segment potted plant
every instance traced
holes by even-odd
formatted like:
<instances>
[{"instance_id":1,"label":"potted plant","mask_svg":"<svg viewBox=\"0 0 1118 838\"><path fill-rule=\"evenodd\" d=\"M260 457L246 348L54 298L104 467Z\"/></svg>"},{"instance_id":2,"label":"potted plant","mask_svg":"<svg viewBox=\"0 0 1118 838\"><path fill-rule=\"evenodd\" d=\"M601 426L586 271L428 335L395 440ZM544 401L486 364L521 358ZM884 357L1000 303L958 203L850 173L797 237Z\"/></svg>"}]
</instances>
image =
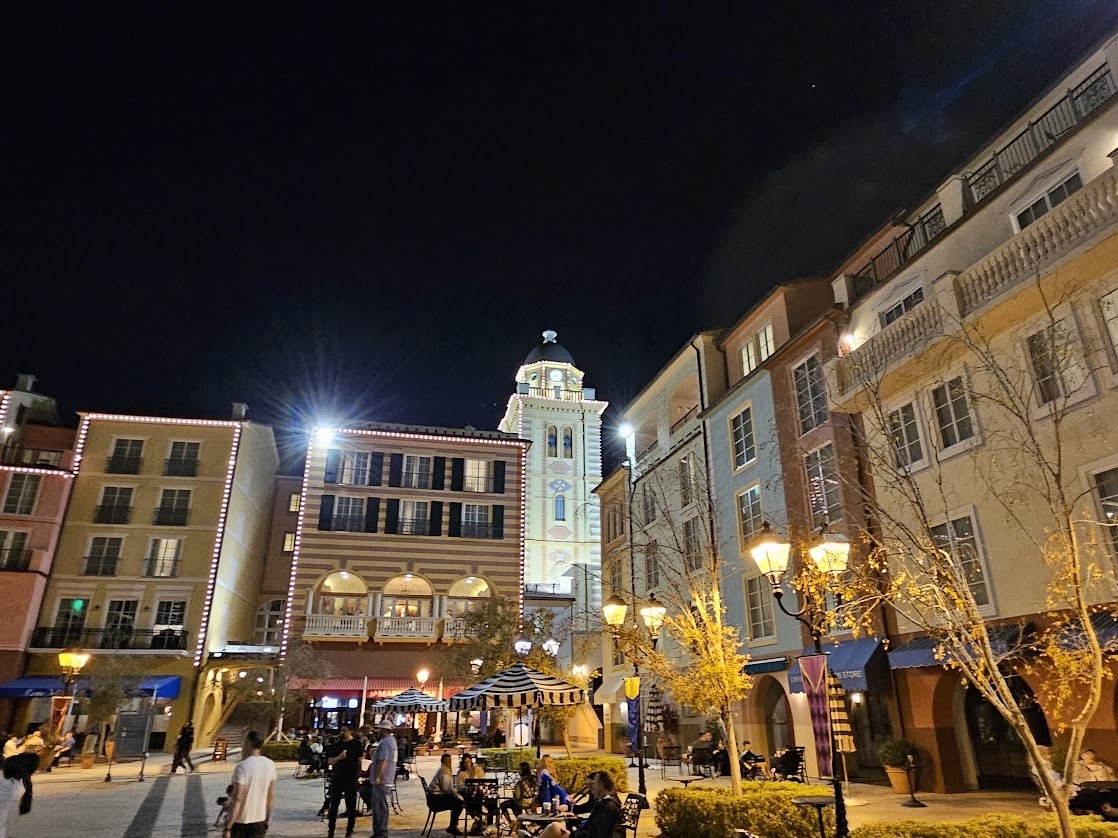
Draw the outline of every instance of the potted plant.
<instances>
[{"instance_id":1,"label":"potted plant","mask_svg":"<svg viewBox=\"0 0 1118 838\"><path fill-rule=\"evenodd\" d=\"M918 748L914 743L902 738L889 738L878 749L878 755L895 793L908 796L911 792L910 779L910 771L916 763L918 755Z\"/></svg>"}]
</instances>

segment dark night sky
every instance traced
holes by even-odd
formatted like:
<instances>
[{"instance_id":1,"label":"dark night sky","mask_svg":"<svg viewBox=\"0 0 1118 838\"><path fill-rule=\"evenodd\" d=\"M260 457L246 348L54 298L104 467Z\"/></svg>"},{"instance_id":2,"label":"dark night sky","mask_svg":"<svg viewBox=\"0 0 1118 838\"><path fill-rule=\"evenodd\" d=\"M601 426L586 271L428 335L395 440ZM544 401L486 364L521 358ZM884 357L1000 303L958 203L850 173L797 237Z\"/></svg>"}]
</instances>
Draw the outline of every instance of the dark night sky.
<instances>
[{"instance_id":1,"label":"dark night sky","mask_svg":"<svg viewBox=\"0 0 1118 838\"><path fill-rule=\"evenodd\" d=\"M0 387L31 371L64 408L223 416L230 400L249 401L253 417L284 426L322 415L492 428L503 411L515 369L546 327L555 328L601 395L620 408L695 330L732 323L777 280L829 270L894 210L920 197L1118 22L1118 5L1110 1L662 3L131 4L21 4L34 10L6 14L1 39L7 67L0 145L4 162Z\"/></svg>"}]
</instances>

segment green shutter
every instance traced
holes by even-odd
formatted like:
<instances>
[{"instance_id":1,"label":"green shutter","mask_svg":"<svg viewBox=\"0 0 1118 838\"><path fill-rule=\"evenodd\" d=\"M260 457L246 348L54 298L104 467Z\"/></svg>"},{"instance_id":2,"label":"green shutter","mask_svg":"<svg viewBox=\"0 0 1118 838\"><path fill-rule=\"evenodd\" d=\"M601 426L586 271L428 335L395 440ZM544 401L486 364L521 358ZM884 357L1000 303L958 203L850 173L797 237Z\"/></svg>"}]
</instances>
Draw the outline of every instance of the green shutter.
<instances>
[{"instance_id":1,"label":"green shutter","mask_svg":"<svg viewBox=\"0 0 1118 838\"><path fill-rule=\"evenodd\" d=\"M401 485L402 475L403 455L399 453L390 454L389 477L388 485L391 487L398 487Z\"/></svg>"},{"instance_id":2,"label":"green shutter","mask_svg":"<svg viewBox=\"0 0 1118 838\"><path fill-rule=\"evenodd\" d=\"M373 486L378 486L382 485L382 479L384 456L384 452L372 452L370 458L370 462L368 480L368 485Z\"/></svg>"},{"instance_id":3,"label":"green shutter","mask_svg":"<svg viewBox=\"0 0 1118 838\"><path fill-rule=\"evenodd\" d=\"M386 514L384 528L385 534L396 534L398 530L399 511L400 499L386 499Z\"/></svg>"},{"instance_id":4,"label":"green shutter","mask_svg":"<svg viewBox=\"0 0 1118 838\"><path fill-rule=\"evenodd\" d=\"M374 497L369 497L366 503L365 528L365 532L370 533L376 533L377 531L380 501L380 498Z\"/></svg>"},{"instance_id":5,"label":"green shutter","mask_svg":"<svg viewBox=\"0 0 1118 838\"><path fill-rule=\"evenodd\" d=\"M338 475L342 454L341 450L337 449L329 449L327 453L324 478L324 482L328 484L336 484L338 481Z\"/></svg>"},{"instance_id":6,"label":"green shutter","mask_svg":"<svg viewBox=\"0 0 1118 838\"><path fill-rule=\"evenodd\" d=\"M428 535L433 536L440 536L442 533L442 525L443 501L431 501L429 508L429 524Z\"/></svg>"},{"instance_id":7,"label":"green shutter","mask_svg":"<svg viewBox=\"0 0 1118 838\"><path fill-rule=\"evenodd\" d=\"M505 483L506 463L502 460L498 460L493 462L493 485L492 492L502 494L505 492Z\"/></svg>"},{"instance_id":8,"label":"green shutter","mask_svg":"<svg viewBox=\"0 0 1118 838\"><path fill-rule=\"evenodd\" d=\"M463 491L464 487L464 458L453 458L451 465L451 491Z\"/></svg>"},{"instance_id":9,"label":"green shutter","mask_svg":"<svg viewBox=\"0 0 1118 838\"><path fill-rule=\"evenodd\" d=\"M495 539L504 539L504 505L495 505L491 507L491 537Z\"/></svg>"},{"instance_id":10,"label":"green shutter","mask_svg":"<svg viewBox=\"0 0 1118 838\"><path fill-rule=\"evenodd\" d=\"M462 511L462 503L451 502L449 505L448 536L453 537L461 537Z\"/></svg>"},{"instance_id":11,"label":"green shutter","mask_svg":"<svg viewBox=\"0 0 1118 838\"><path fill-rule=\"evenodd\" d=\"M332 520L335 500L335 496L331 495L322 495L321 500L318 528L321 531L327 531L331 530Z\"/></svg>"}]
</instances>

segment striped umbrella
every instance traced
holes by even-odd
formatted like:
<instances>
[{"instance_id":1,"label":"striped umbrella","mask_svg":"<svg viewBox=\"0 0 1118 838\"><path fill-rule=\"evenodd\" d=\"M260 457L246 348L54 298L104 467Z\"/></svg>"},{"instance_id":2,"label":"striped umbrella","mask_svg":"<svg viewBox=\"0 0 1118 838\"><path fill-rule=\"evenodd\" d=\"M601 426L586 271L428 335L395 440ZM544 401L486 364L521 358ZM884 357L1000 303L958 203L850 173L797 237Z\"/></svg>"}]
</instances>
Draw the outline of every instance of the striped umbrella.
<instances>
[{"instance_id":1,"label":"striped umbrella","mask_svg":"<svg viewBox=\"0 0 1118 838\"><path fill-rule=\"evenodd\" d=\"M380 701L373 705L374 710L385 711L392 710L403 713L416 713L443 712L447 710L447 703L417 689L411 688L393 697Z\"/></svg>"},{"instance_id":2,"label":"striped umbrella","mask_svg":"<svg viewBox=\"0 0 1118 838\"><path fill-rule=\"evenodd\" d=\"M658 687L659 686L653 685L649 692L648 704L645 716L645 730L655 732L661 730L663 726L662 695Z\"/></svg>"},{"instance_id":3,"label":"striped umbrella","mask_svg":"<svg viewBox=\"0 0 1118 838\"><path fill-rule=\"evenodd\" d=\"M585 699L584 689L558 678L540 672L521 663L517 663L507 669L488 678L447 699L449 710L461 711L484 710L499 707L535 707L553 705L574 705L582 703Z\"/></svg>"},{"instance_id":4,"label":"striped umbrella","mask_svg":"<svg viewBox=\"0 0 1118 838\"><path fill-rule=\"evenodd\" d=\"M845 704L845 692L839 680L832 672L828 671L828 688L830 713L832 730L837 750L841 753L852 753L856 751L852 728Z\"/></svg>"}]
</instances>

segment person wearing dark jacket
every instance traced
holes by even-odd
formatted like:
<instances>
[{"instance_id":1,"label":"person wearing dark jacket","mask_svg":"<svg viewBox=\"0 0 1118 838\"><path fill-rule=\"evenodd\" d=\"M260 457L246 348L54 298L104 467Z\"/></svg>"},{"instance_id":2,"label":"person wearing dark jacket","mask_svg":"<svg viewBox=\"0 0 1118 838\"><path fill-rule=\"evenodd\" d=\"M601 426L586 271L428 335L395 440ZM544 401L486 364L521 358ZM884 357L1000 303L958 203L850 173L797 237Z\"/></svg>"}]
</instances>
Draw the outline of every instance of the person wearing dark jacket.
<instances>
[{"instance_id":1,"label":"person wearing dark jacket","mask_svg":"<svg viewBox=\"0 0 1118 838\"><path fill-rule=\"evenodd\" d=\"M190 754L194 741L194 727L192 722L188 721L182 728L176 742L170 774L175 774L180 766L184 767L192 774L196 769L191 759Z\"/></svg>"},{"instance_id":2,"label":"person wearing dark jacket","mask_svg":"<svg viewBox=\"0 0 1118 838\"><path fill-rule=\"evenodd\" d=\"M620 801L615 794L613 780L606 771L592 772L588 779L588 785L591 795L591 801L573 807L576 814L589 811L588 817L582 821L574 832L574 838L620 838L624 831ZM539 838L568 838L572 833L562 824L557 822L548 825L540 834Z\"/></svg>"}]
</instances>

